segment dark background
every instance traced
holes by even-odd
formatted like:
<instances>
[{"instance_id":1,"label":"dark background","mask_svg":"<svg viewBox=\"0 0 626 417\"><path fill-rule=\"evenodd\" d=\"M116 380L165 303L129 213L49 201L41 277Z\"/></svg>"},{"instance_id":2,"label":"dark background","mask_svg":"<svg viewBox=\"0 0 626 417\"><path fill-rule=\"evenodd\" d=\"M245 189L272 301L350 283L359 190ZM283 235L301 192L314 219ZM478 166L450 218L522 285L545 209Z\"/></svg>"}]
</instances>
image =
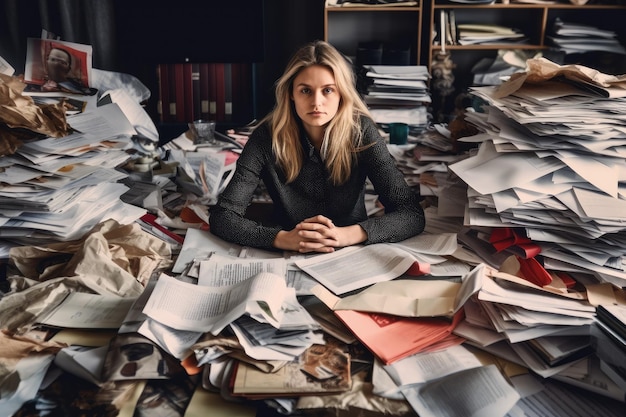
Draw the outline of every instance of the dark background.
<instances>
[{"instance_id":1,"label":"dark background","mask_svg":"<svg viewBox=\"0 0 626 417\"><path fill-rule=\"evenodd\" d=\"M141 80L152 92L151 99L144 106L164 136L170 136L187 126L165 125L159 123L156 107L158 88L156 64L181 62L254 62L255 86L252 99L254 103L255 117L260 118L273 107L273 84L280 75L288 59L297 48L306 42L324 38L323 20L324 0L250 0L222 1L178 0L174 1L150 0L0 0L0 54L16 69L16 75L23 74L26 55L26 38L31 37L40 38L43 28L59 36L61 40L93 45L93 68L132 74ZM232 121L234 125L247 123L251 120ZM230 127L218 125L218 131Z\"/></svg>"}]
</instances>

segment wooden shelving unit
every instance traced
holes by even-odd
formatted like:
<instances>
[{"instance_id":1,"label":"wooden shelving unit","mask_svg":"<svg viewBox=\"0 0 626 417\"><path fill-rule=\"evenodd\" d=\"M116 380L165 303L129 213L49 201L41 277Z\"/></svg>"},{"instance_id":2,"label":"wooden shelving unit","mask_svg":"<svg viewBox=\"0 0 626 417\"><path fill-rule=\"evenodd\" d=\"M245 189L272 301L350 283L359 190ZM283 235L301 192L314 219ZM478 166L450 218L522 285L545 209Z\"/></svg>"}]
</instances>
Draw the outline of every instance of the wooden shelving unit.
<instances>
[{"instance_id":1,"label":"wooden shelving unit","mask_svg":"<svg viewBox=\"0 0 626 417\"><path fill-rule=\"evenodd\" d=\"M403 6L332 6L326 5L324 9L324 39L332 44L343 53L350 57L356 57L358 43L363 42L380 42L388 44L405 43L410 49L410 58L409 63L415 65L419 64L421 52L421 44L423 13L420 1L417 5Z\"/></svg>"},{"instance_id":2,"label":"wooden shelving unit","mask_svg":"<svg viewBox=\"0 0 626 417\"><path fill-rule=\"evenodd\" d=\"M519 29L527 38L526 43L502 43L467 45L449 44L445 45L445 51L450 53L450 58L454 65L456 95L472 84L472 67L480 60L487 57L495 57L499 50L524 50L532 54L533 51L548 53L551 48L549 37L551 27L558 17L565 22L591 25L602 29L615 31L623 42L626 38L626 4L595 4L576 5L566 2L550 4L503 3L499 0L491 4L470 4L441 0L432 0L429 6L430 16L427 25L430 30L430 39L428 43L427 64L432 73L433 60L442 50L439 40L441 11L449 12L454 11L456 25L463 23L484 24L494 24ZM453 95L448 101L447 106L454 99Z\"/></svg>"}]
</instances>

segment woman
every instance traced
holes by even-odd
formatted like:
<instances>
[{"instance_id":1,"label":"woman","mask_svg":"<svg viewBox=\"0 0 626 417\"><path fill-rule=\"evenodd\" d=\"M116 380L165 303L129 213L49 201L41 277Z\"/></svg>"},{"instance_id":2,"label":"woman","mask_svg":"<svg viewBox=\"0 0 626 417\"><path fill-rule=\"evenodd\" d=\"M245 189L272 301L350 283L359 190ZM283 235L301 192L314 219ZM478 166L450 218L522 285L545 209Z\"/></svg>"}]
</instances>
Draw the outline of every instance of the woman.
<instances>
[{"instance_id":1,"label":"woman","mask_svg":"<svg viewBox=\"0 0 626 417\"><path fill-rule=\"evenodd\" d=\"M330 252L349 245L400 241L422 232L424 228L424 214L418 199L396 166L365 105L356 90L352 68L338 51L327 42L317 41L303 47L293 56L275 87L276 106L254 129L238 161L234 176L210 212L210 230L217 236L240 245L302 252ZM273 225L258 224L244 217L259 181L263 181L273 202ZM385 209L385 215L368 218L364 202L365 180L370 180Z\"/></svg>"}]
</instances>

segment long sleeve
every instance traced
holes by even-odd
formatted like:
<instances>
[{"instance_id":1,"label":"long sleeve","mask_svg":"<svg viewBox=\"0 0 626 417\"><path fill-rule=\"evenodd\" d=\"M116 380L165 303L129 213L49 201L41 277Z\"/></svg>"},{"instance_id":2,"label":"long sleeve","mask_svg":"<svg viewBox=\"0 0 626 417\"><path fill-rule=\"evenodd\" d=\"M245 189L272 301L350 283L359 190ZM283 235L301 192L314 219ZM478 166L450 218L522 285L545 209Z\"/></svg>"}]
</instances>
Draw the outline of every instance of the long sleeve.
<instances>
[{"instance_id":1,"label":"long sleeve","mask_svg":"<svg viewBox=\"0 0 626 417\"><path fill-rule=\"evenodd\" d=\"M250 137L238 161L234 176L210 212L210 229L216 236L241 245L270 249L279 230L291 230L303 219L317 215L323 215L331 219L336 226L361 225L369 236L365 244L400 241L422 232L424 228L424 214L419 202L419 198L407 184L389 152L384 140L379 134L375 124L370 118L362 118L361 123L364 130L364 149L357 153L357 161L347 181L340 185L332 184L323 161L304 136L300 138L303 149L303 165L299 175L292 183L286 183L282 170L277 166L272 150L271 137L267 125L259 126ZM270 223L262 224L243 217L259 183L259 179L263 181L272 200L273 216ZM368 177L386 210L384 216L368 219L364 201L365 184Z\"/></svg>"},{"instance_id":2,"label":"long sleeve","mask_svg":"<svg viewBox=\"0 0 626 417\"><path fill-rule=\"evenodd\" d=\"M281 226L267 226L244 217L246 210L250 204L261 179L268 165L273 165L271 147L271 141L268 131L264 126L252 133L237 162L236 170L233 177L226 188L219 197L216 205L210 209L210 231L217 236L225 240L242 245L270 249L277 233L281 230Z\"/></svg>"},{"instance_id":3,"label":"long sleeve","mask_svg":"<svg viewBox=\"0 0 626 417\"><path fill-rule=\"evenodd\" d=\"M419 202L419 196L409 187L391 155L383 138L379 135L376 125L368 119L363 119L364 146L374 143L374 145L361 152L359 156L359 169L365 170L367 176L374 186L374 190L385 209L385 215L373 217L358 223L367 232L368 238L365 244L369 244L385 242L397 242L421 233L425 226L425 218L423 210Z\"/></svg>"}]
</instances>

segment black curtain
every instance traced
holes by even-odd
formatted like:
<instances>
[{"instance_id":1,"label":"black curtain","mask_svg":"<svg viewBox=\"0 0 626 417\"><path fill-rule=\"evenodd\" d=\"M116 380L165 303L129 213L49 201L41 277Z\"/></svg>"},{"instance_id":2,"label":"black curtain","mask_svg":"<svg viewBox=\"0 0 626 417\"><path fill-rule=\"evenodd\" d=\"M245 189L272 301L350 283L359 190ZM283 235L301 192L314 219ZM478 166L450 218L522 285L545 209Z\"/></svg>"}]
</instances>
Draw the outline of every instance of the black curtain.
<instances>
[{"instance_id":1,"label":"black curtain","mask_svg":"<svg viewBox=\"0 0 626 417\"><path fill-rule=\"evenodd\" d=\"M93 67L113 71L117 70L116 31L114 19L114 6L115 0L0 0L0 55L10 63L15 69L16 74L23 74L25 65L27 37L41 38L42 29L52 33L61 40L92 45L93 49Z\"/></svg>"}]
</instances>

